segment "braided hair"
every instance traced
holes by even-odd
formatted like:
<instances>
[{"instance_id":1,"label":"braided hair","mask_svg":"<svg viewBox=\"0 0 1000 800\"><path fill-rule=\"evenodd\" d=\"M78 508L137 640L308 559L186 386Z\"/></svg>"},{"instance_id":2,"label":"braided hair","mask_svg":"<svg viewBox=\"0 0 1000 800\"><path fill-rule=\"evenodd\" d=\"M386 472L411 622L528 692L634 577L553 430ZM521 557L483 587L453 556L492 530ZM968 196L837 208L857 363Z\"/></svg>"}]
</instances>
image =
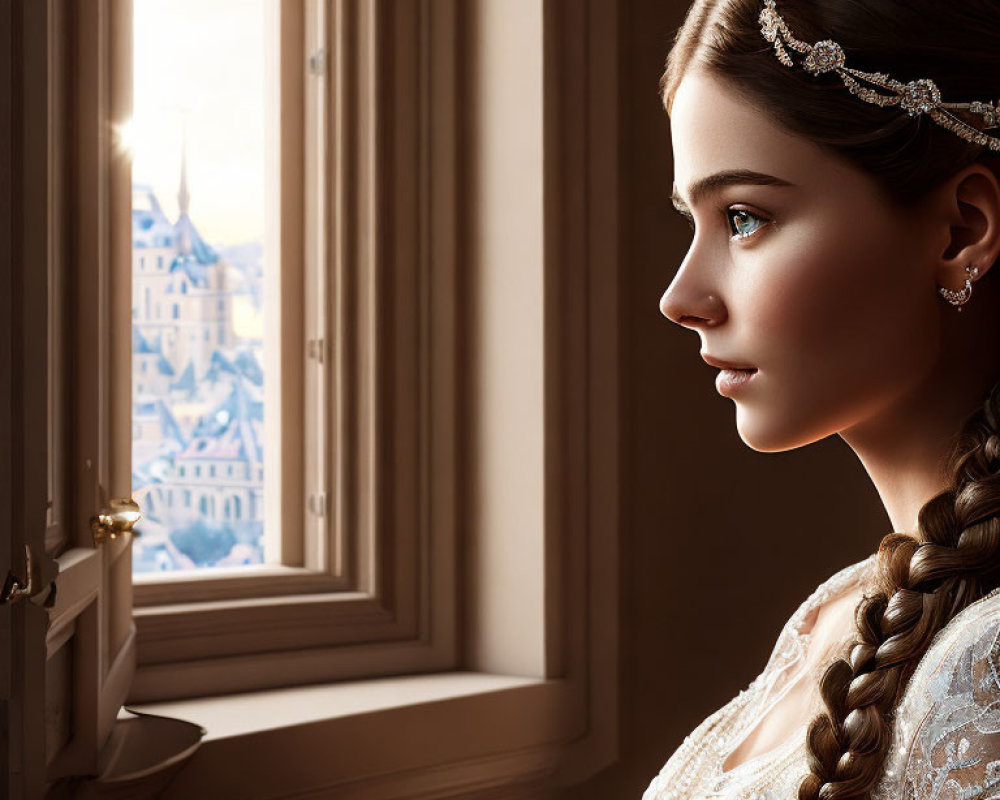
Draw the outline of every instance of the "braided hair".
<instances>
[{"instance_id":1,"label":"braided hair","mask_svg":"<svg viewBox=\"0 0 1000 800\"><path fill-rule=\"evenodd\" d=\"M949 462L950 486L925 504L918 515L918 535L891 533L879 544L873 588L856 607L854 643L824 671L819 686L824 708L809 724L807 739L809 773L799 785L799 800L868 800L882 772L890 743L893 713L914 670L934 637L958 612L1000 584L1000 382L960 430ZM693 63L726 80L786 130L824 147L868 173L888 200L902 206L917 201L956 172L978 160L1000 175L1000 159L981 146L970 143L927 120L857 101L838 81L817 82L800 70L788 70L776 58L759 30L760 0L695 0L676 36L660 86L668 112L681 79ZM868 71L888 70L900 80L932 78L951 102L979 100L999 95L1000 51L1000 1L966 0L959 4L928 0L787 0L780 11L797 37L805 41L834 40L843 45L853 67Z\"/></svg>"},{"instance_id":2,"label":"braided hair","mask_svg":"<svg viewBox=\"0 0 1000 800\"><path fill-rule=\"evenodd\" d=\"M799 800L866 797L879 777L889 744L891 715L914 669L935 635L958 612L1000 585L1000 383L995 385L981 408L966 421L951 459L952 485L922 506L918 519L920 539L898 532L882 539L876 561L876 590L862 599L856 610L856 637L848 655L828 665L819 687L825 708L810 724L807 737L810 773L800 785Z\"/></svg>"}]
</instances>

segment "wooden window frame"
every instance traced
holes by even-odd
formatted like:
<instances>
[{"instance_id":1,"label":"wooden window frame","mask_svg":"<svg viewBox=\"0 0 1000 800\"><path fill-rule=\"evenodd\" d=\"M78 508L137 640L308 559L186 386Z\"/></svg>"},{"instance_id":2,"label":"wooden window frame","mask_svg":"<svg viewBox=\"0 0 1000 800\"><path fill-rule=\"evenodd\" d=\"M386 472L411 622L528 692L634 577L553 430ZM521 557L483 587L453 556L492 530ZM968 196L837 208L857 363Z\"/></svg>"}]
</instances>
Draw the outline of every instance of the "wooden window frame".
<instances>
[{"instance_id":1,"label":"wooden window frame","mask_svg":"<svg viewBox=\"0 0 1000 800\"><path fill-rule=\"evenodd\" d=\"M420 6L445 12L440 32L453 46L425 50L432 69L443 69L454 83L455 125L435 144L438 162L457 164L443 203L415 206L442 209L423 229L422 252L450 291L429 298L440 302L435 341L457 360L436 362L451 412L436 420L433 439L448 460L423 475L446 477L422 490L435 501L423 512L451 519L450 534L421 546L445 548L442 572L428 556L422 563L423 604L451 610L443 631L429 625L407 640L367 645L321 643L309 649L274 650L283 620L304 618L302 633L332 620L317 594L188 599L175 607L139 606L140 667L129 696L148 710L205 722L209 738L171 785L167 797L183 797L243 780L253 798L336 797L547 797L552 787L579 782L616 759L618 744L619 313L617 154L618 12L615 0L478 0L420 0ZM143 644L160 645L186 630L194 644L175 661L143 662ZM258 651L223 654L209 639L231 624L243 624L243 643L258 641ZM414 737L426 725L442 735ZM441 246L452 258L427 257ZM304 251L305 237L287 234ZM453 606L461 585L461 615ZM364 675L368 680L329 682Z\"/></svg>"},{"instance_id":2,"label":"wooden window frame","mask_svg":"<svg viewBox=\"0 0 1000 800\"><path fill-rule=\"evenodd\" d=\"M356 677L454 668L457 662L456 563L456 410L455 236L450 234L457 180L455 141L455 60L430 54L455 53L453 5L426 0L412 3L307 0L280 4L280 31L280 289L266 316L281 356L269 363L266 418L271 420L267 474L276 477L267 504L265 532L281 555L282 565L139 579L134 590L139 664L130 698L145 701ZM232 659L241 658L244 668L234 672Z\"/></svg>"},{"instance_id":3,"label":"wooden window frame","mask_svg":"<svg viewBox=\"0 0 1000 800\"><path fill-rule=\"evenodd\" d=\"M466 414L463 498L463 672L353 682L206 700L155 704L147 708L199 721L211 731L198 756L177 779L167 799L207 786L230 787L254 797L377 798L387 797L548 798L556 788L576 784L612 763L618 754L618 663L619 395L618 122L618 13L615 0L478 0L460 21L465 98L470 98L463 124L462 260L463 404ZM234 785L230 765L236 760L253 767ZM434 737L415 737L417 730L434 730Z\"/></svg>"}]
</instances>

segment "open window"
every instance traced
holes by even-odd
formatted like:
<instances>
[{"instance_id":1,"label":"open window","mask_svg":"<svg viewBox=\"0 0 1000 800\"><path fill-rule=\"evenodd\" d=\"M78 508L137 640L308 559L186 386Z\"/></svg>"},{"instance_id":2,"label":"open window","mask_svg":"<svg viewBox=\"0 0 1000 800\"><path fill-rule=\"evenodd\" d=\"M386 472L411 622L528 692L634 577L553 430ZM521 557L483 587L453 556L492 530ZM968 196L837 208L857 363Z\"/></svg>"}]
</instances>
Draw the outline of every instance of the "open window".
<instances>
[{"instance_id":1,"label":"open window","mask_svg":"<svg viewBox=\"0 0 1000 800\"><path fill-rule=\"evenodd\" d=\"M149 513L139 528L135 597L139 669L129 697L145 701L357 677L448 669L457 666L456 635L456 303L456 228L448 222L456 207L456 50L453 7L430 3L366 3L296 0L282 3L247 2L241 26L218 45L209 31L226 4L155 4L136 32L171 43L162 56L195 62L208 46L223 50L187 67L192 82L172 93L204 111L206 125L224 139L224 100L247 112L246 129L261 127L262 241L207 242L199 232L198 215L179 205L174 223L142 179L136 178L133 238L133 367L148 372L133 375L135 424L144 438L133 442L135 490ZM218 62L217 101L197 85ZM188 165L178 197L186 204L195 191ZM244 95L233 87L256 76L262 90ZM171 26L194 37L189 48L168 34ZM200 121L191 111L185 115L189 140ZM240 307L258 329L238 329ZM224 198L202 209L220 211Z\"/></svg>"},{"instance_id":2,"label":"open window","mask_svg":"<svg viewBox=\"0 0 1000 800\"><path fill-rule=\"evenodd\" d=\"M617 10L614 2L320 0L274 4L278 212L272 241L280 255L263 323L278 332L264 346L264 516L262 562L135 581L127 535L95 546L88 521L104 504L129 495L133 482L134 322L133 186L117 134L131 110L131 2L19 3L9 73L27 132L12 147L25 158L13 184L26 200L24 218L11 219L16 241L49 271L11 270L23 309L8 329L22 332L18 360L7 364L23 425L10 430L25 478L23 526L46 587L58 563L56 606L21 601L3 618L17 646L8 707L40 712L8 716L24 737L22 785L92 771L121 702L203 724L210 736L170 789L179 798L213 785L258 798L336 791L338 797L477 796L515 787L523 798L584 777L612 761L617 749L617 550L618 496L616 94ZM38 520L63 508L64 531L49 529L47 552ZM47 412L26 402L29 391L51 397ZM189 458L183 466L211 470L212 460ZM48 441L43 459L27 443Z\"/></svg>"}]
</instances>

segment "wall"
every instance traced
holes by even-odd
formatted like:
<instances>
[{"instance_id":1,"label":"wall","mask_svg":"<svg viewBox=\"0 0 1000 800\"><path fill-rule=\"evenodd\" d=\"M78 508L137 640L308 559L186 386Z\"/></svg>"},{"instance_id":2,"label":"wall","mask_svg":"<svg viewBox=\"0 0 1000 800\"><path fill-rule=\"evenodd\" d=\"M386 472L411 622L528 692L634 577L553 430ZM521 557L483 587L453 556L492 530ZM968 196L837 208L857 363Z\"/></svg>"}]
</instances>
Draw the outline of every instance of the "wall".
<instances>
[{"instance_id":1,"label":"wall","mask_svg":"<svg viewBox=\"0 0 1000 800\"><path fill-rule=\"evenodd\" d=\"M623 308L623 481L621 693L621 761L571 793L574 800L637 799L653 775L694 726L736 694L761 671L783 623L814 587L835 571L868 555L891 527L871 483L848 447L838 437L783 454L761 454L748 449L736 434L732 401L717 395L713 382L715 371L700 360L697 334L677 327L660 315L657 304L686 250L691 231L670 205L672 174L668 120L657 95L662 64L688 3L677 0L622 0L621 117Z\"/></svg>"}]
</instances>

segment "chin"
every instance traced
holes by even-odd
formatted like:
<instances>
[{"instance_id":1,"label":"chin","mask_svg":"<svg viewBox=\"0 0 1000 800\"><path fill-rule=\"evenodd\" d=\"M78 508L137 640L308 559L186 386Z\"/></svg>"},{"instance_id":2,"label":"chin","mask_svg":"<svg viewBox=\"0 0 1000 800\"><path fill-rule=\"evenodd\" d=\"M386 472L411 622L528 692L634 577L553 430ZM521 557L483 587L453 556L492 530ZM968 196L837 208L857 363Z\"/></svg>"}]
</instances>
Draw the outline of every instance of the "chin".
<instances>
[{"instance_id":1,"label":"chin","mask_svg":"<svg viewBox=\"0 0 1000 800\"><path fill-rule=\"evenodd\" d=\"M758 452L769 453L783 452L806 446L827 437L831 433L813 430L805 426L793 424L787 417L783 419L765 418L760 415L740 407L737 402L737 412L736 425L739 436L748 447Z\"/></svg>"}]
</instances>

